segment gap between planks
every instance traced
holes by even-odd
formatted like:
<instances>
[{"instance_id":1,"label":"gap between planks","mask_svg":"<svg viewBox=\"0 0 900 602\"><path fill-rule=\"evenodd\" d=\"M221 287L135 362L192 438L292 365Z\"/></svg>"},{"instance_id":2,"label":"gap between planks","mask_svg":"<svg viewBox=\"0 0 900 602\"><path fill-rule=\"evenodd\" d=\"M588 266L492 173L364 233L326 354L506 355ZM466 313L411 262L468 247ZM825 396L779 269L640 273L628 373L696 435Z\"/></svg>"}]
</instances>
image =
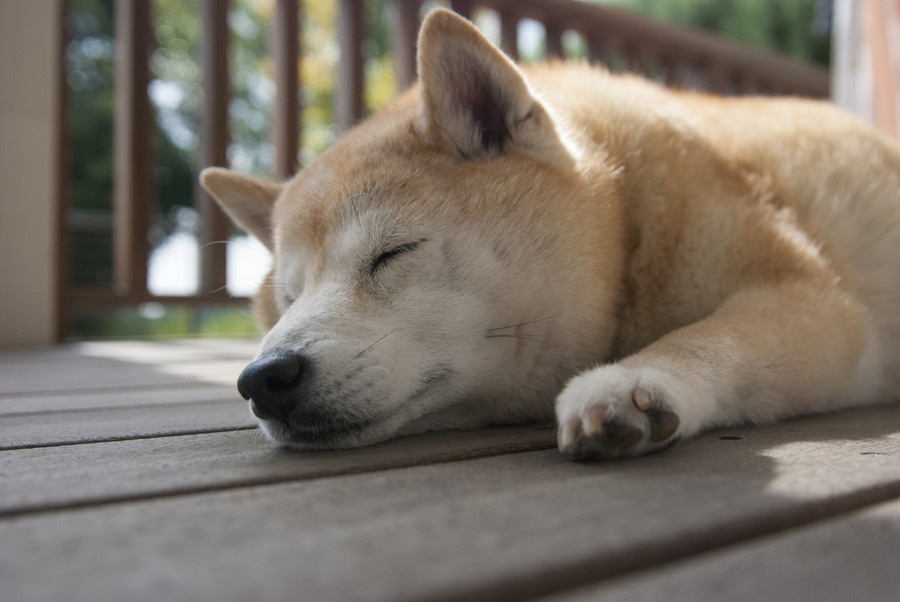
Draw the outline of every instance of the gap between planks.
<instances>
[{"instance_id":1,"label":"gap between planks","mask_svg":"<svg viewBox=\"0 0 900 602\"><path fill-rule=\"evenodd\" d=\"M157 392L176 391L180 389L217 388L236 391L236 387L212 382L197 380L199 381L144 383L134 385L122 384L114 384L108 386L60 388L23 390L4 392L0 392L0 402L7 400L14 400L66 395L80 396L96 394L103 394L137 392Z\"/></svg>"},{"instance_id":2,"label":"gap between planks","mask_svg":"<svg viewBox=\"0 0 900 602\"><path fill-rule=\"evenodd\" d=\"M36 415L0 416L0 449L9 450L117 440L128 440L158 436L235 430L247 425L249 416L244 402L214 401L210 402L190 402L167 405L157 404L138 407L93 408L70 412L62 411Z\"/></svg>"},{"instance_id":3,"label":"gap between planks","mask_svg":"<svg viewBox=\"0 0 900 602\"><path fill-rule=\"evenodd\" d=\"M16 444L8 446L0 446L0 452L9 451L16 451L87 445L167 438L222 433L238 432L257 429L256 425L243 426L214 429L189 430L174 432L128 436L99 438L88 440L67 441L27 444Z\"/></svg>"},{"instance_id":4,"label":"gap between planks","mask_svg":"<svg viewBox=\"0 0 900 602\"><path fill-rule=\"evenodd\" d=\"M16 412L0 413L0 420L11 418L70 415L85 413L106 412L115 412L151 409L179 408L192 405L228 404L233 405L237 402L233 399L223 399L219 397L207 397L189 401L170 401L151 403L138 403L125 406L113 406L79 407L64 409L48 409ZM5 449L0 446L0 450Z\"/></svg>"}]
</instances>

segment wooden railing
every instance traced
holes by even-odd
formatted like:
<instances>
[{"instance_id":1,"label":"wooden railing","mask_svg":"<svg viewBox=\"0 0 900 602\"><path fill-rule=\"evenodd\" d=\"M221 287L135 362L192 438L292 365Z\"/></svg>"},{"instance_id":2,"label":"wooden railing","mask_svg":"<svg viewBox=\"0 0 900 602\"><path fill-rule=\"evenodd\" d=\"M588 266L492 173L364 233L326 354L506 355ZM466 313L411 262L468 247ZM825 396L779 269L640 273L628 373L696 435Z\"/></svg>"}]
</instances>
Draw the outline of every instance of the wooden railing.
<instances>
[{"instance_id":1,"label":"wooden railing","mask_svg":"<svg viewBox=\"0 0 900 602\"><path fill-rule=\"evenodd\" d=\"M512 57L518 57L518 22L530 18L544 25L546 54L551 58L564 57L563 35L571 30L584 38L588 60L649 75L669 85L702 89L725 94L759 93L828 97L828 71L697 31L655 21L625 10L573 0L452 0L448 6L469 18L478 10L496 11L500 25L500 47ZM147 268L150 249L147 233L155 201L152 197L151 107L148 95L151 9L151 0L129 0L116 3L117 68L116 75L114 230L114 286L109 289L68 288L62 306L87 308L134 304L151 300L184 303L227 303L234 300L226 291L226 245L209 243L228 239L229 225L223 214L205 194L199 196L200 295L165 297L151 295L147 288ZM273 177L286 178L296 170L300 135L300 84L298 80L300 0L276 0L272 44L276 85L273 121L275 156ZM228 1L202 0L202 57L204 104L202 111L201 153L204 166L225 165L228 143ZM363 46L366 34L364 0L336 0L339 4L338 30L341 58L337 82L336 120L343 129L365 117ZM398 90L409 86L415 80L415 45L422 0L395 0L393 39Z\"/></svg>"}]
</instances>

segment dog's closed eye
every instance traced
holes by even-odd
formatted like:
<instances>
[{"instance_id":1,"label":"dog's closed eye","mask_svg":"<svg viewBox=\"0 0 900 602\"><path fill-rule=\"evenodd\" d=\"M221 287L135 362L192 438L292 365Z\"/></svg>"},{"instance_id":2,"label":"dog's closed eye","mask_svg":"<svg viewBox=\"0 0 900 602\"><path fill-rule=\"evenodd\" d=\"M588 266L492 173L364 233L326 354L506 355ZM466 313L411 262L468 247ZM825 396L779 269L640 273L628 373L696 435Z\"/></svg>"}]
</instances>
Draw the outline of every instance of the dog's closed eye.
<instances>
[{"instance_id":1,"label":"dog's closed eye","mask_svg":"<svg viewBox=\"0 0 900 602\"><path fill-rule=\"evenodd\" d=\"M370 275L374 276L377 272L383 268L389 263L401 255L414 250L419 247L423 240L402 244L391 248L383 252L376 257L369 268Z\"/></svg>"}]
</instances>

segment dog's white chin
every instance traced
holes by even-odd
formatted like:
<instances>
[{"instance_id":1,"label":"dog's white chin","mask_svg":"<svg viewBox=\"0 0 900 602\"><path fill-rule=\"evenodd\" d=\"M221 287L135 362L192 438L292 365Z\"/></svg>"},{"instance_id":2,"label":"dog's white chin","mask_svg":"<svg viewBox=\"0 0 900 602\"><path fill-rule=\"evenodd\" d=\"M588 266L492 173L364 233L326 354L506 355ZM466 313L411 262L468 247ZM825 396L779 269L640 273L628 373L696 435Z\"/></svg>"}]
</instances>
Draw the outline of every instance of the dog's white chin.
<instances>
[{"instance_id":1,"label":"dog's white chin","mask_svg":"<svg viewBox=\"0 0 900 602\"><path fill-rule=\"evenodd\" d=\"M395 438L428 432L479 428L491 426L518 425L545 422L553 419L553 404L536 398L527 404L522 403L514 404L485 396L471 396L442 408L436 400L445 399L445 393L430 390L427 394L418 395L399 407L396 412L367 424L344 429L328 430L305 430L293 428L281 422L257 418L261 430L269 440L286 447L299 450L331 450L356 448L384 442Z\"/></svg>"},{"instance_id":2,"label":"dog's white chin","mask_svg":"<svg viewBox=\"0 0 900 602\"><path fill-rule=\"evenodd\" d=\"M434 430L423 426L415 426L406 422L402 416L395 416L388 419L372 423L362 427L343 430L312 430L304 431L292 428L279 422L257 419L260 429L268 440L288 448L305 451L351 449L377 444L400 436Z\"/></svg>"},{"instance_id":3,"label":"dog's white chin","mask_svg":"<svg viewBox=\"0 0 900 602\"><path fill-rule=\"evenodd\" d=\"M379 436L376 428L368 427L357 430L312 431L302 432L276 422L258 419L259 428L268 440L282 446L299 450L331 450L355 448L373 444L390 438L395 435L389 433Z\"/></svg>"},{"instance_id":4,"label":"dog's white chin","mask_svg":"<svg viewBox=\"0 0 900 602\"><path fill-rule=\"evenodd\" d=\"M476 428L489 425L493 422L475 412L464 412L453 408L412 418L397 415L355 430L313 431L302 432L279 422L257 418L260 429L268 440L285 447L303 451L350 449L372 445L400 437L433 431Z\"/></svg>"}]
</instances>

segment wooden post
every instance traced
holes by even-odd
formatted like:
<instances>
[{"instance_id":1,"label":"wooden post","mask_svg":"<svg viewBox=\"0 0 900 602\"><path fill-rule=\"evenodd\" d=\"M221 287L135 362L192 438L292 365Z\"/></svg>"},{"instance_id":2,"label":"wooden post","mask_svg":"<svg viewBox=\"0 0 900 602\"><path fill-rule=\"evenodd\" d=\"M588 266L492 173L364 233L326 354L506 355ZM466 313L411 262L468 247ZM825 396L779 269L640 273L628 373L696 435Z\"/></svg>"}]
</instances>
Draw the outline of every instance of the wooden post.
<instances>
[{"instance_id":1,"label":"wooden post","mask_svg":"<svg viewBox=\"0 0 900 602\"><path fill-rule=\"evenodd\" d=\"M347 129L362 119L365 114L364 91L364 60L362 54L362 47L365 36L365 18L363 0L340 0L338 19L338 35L341 54L338 77L337 96L337 121L341 129Z\"/></svg>"},{"instance_id":2,"label":"wooden post","mask_svg":"<svg viewBox=\"0 0 900 602\"><path fill-rule=\"evenodd\" d=\"M202 60L204 97L203 101L201 149L203 166L227 166L227 149L230 137L229 132L228 106L231 97L228 61L229 33L228 22L228 3L217 0L203 0L201 7L202 17ZM200 273L199 294L206 294L218 292L225 287L227 276L226 255L230 226L227 217L206 192L200 191L198 197L198 210L200 214L200 225L198 236L200 247Z\"/></svg>"},{"instance_id":3,"label":"wooden post","mask_svg":"<svg viewBox=\"0 0 900 602\"><path fill-rule=\"evenodd\" d=\"M148 236L149 207L154 200L152 178L152 120L148 93L149 73L148 61L150 45L150 0L133 0L116 4L115 17L116 56L115 114L114 195L113 271L115 292L122 296L140 295L146 292L150 246Z\"/></svg>"},{"instance_id":4,"label":"wooden post","mask_svg":"<svg viewBox=\"0 0 900 602\"><path fill-rule=\"evenodd\" d=\"M287 179L296 171L298 159L299 140L301 135L301 109L299 99L300 82L299 73L300 45L299 8L299 0L277 0L273 29L272 53L274 58L276 91L274 102L274 114L272 126L272 137L275 150L275 163L273 167L273 176L278 179Z\"/></svg>"},{"instance_id":5,"label":"wooden post","mask_svg":"<svg viewBox=\"0 0 900 602\"><path fill-rule=\"evenodd\" d=\"M57 80L56 95L57 130L55 136L57 151L54 198L56 218L54 223L56 243L55 256L55 301L53 341L57 343L63 342L69 334L69 293L71 289L69 260L70 256L69 246L68 219L71 205L70 200L71 177L70 173L69 122L68 113L69 93L66 84L66 52L70 38L70 0L61 0L58 5L59 17L57 28L56 52L57 70L55 74Z\"/></svg>"}]
</instances>

